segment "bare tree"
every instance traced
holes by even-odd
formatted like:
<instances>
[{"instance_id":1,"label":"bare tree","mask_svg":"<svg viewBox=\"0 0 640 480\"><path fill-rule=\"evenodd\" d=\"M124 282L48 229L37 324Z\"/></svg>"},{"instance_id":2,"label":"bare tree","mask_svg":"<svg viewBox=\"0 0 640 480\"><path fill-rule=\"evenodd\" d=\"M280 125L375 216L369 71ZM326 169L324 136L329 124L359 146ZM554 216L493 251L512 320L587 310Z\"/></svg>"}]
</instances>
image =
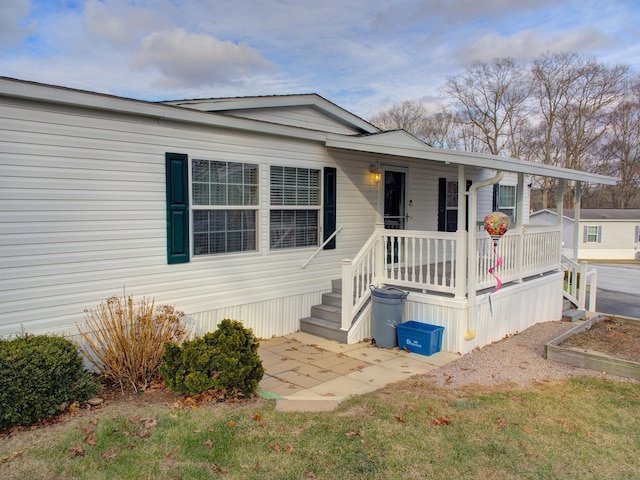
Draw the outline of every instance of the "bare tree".
<instances>
[{"instance_id":1,"label":"bare tree","mask_svg":"<svg viewBox=\"0 0 640 480\"><path fill-rule=\"evenodd\" d=\"M373 116L369 121L384 130L402 129L410 133L431 146L439 148L452 149L459 148L461 144L459 136L456 132L457 124L457 118L451 113L442 108L434 114L430 114L424 105L414 100L404 100Z\"/></svg>"},{"instance_id":2,"label":"bare tree","mask_svg":"<svg viewBox=\"0 0 640 480\"><path fill-rule=\"evenodd\" d=\"M607 132L612 112L621 98L629 70L628 66L620 65L609 67L597 61L594 57L582 56L575 53L554 53L543 55L534 61L531 71L534 83L533 96L538 116L537 127L533 130L538 136L531 139L539 148L527 150L534 160L547 164L594 172L600 169L596 152L601 137ZM544 178L542 188L543 194L542 207L548 208L548 193L553 184L550 179ZM572 185L567 191L567 201L570 206L574 194Z\"/></svg>"},{"instance_id":3,"label":"bare tree","mask_svg":"<svg viewBox=\"0 0 640 480\"><path fill-rule=\"evenodd\" d=\"M526 117L525 113L530 90L530 82L525 70L512 59L505 58L486 63L476 62L466 69L462 75L448 78L443 90L451 99L451 106L465 126L470 127L467 131L476 137L482 145L485 152L496 155L506 151L510 153L519 149L514 144L514 135Z\"/></svg>"},{"instance_id":4,"label":"bare tree","mask_svg":"<svg viewBox=\"0 0 640 480\"><path fill-rule=\"evenodd\" d=\"M402 129L421 139L425 138L426 120L428 113L426 107L420 102L413 100L405 100L391 106L389 109L381 111L370 119L369 121L383 130L389 130Z\"/></svg>"},{"instance_id":5,"label":"bare tree","mask_svg":"<svg viewBox=\"0 0 640 480\"><path fill-rule=\"evenodd\" d=\"M610 127L602 137L600 153L600 163L601 173L618 177L620 182L615 186L609 186L601 189L607 196L602 200L614 208L631 208L640 206L640 75L637 75L631 82L624 99L616 108L610 118Z\"/></svg>"}]
</instances>

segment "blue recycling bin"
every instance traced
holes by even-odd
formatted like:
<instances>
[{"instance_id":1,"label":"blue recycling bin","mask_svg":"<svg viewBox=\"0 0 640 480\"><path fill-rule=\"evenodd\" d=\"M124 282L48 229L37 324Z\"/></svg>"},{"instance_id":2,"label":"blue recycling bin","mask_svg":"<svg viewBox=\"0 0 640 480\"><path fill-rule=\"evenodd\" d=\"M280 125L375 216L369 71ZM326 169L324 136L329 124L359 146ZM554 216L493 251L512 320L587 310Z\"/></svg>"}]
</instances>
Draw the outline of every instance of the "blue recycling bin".
<instances>
[{"instance_id":1,"label":"blue recycling bin","mask_svg":"<svg viewBox=\"0 0 640 480\"><path fill-rule=\"evenodd\" d=\"M403 322L403 317L404 303L408 294L409 293L394 287L373 288L371 293L372 299L371 329L372 333L372 342L380 347L389 348L397 346L397 340L396 325Z\"/></svg>"}]
</instances>

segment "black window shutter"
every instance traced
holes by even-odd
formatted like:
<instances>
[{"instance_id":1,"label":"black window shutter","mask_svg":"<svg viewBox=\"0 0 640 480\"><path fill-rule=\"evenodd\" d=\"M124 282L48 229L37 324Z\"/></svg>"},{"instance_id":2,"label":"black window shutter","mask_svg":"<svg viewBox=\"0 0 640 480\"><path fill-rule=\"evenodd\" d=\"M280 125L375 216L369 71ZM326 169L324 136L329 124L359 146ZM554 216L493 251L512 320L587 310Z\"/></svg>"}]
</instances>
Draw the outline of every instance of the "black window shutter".
<instances>
[{"instance_id":1,"label":"black window shutter","mask_svg":"<svg viewBox=\"0 0 640 480\"><path fill-rule=\"evenodd\" d=\"M466 215L465 214L466 223L465 228L468 232L469 230L469 226L470 224L474 226L475 229L475 219L473 219L473 222L469 217L469 195L465 195L465 209ZM466 184L466 192L470 192L469 191L472 185L472 181L467 179Z\"/></svg>"},{"instance_id":2,"label":"black window shutter","mask_svg":"<svg viewBox=\"0 0 640 480\"><path fill-rule=\"evenodd\" d=\"M166 153L165 157L166 163L166 195L167 217L167 260L169 264L184 263L189 262L189 210L188 187L188 158L186 154Z\"/></svg>"},{"instance_id":3,"label":"black window shutter","mask_svg":"<svg viewBox=\"0 0 640 480\"><path fill-rule=\"evenodd\" d=\"M336 168L330 167L325 167L323 177L324 191L323 214L324 236L323 241L325 241L336 231L337 213L337 173ZM336 248L336 239L335 237L324 246L324 250Z\"/></svg>"},{"instance_id":4,"label":"black window shutter","mask_svg":"<svg viewBox=\"0 0 640 480\"><path fill-rule=\"evenodd\" d=\"M445 231L446 225L446 198L447 178L439 178L438 189L438 231Z\"/></svg>"},{"instance_id":5,"label":"black window shutter","mask_svg":"<svg viewBox=\"0 0 640 480\"><path fill-rule=\"evenodd\" d=\"M499 207L499 199L500 185L501 184L497 183L493 185L493 203L492 210L493 212L497 212Z\"/></svg>"}]
</instances>

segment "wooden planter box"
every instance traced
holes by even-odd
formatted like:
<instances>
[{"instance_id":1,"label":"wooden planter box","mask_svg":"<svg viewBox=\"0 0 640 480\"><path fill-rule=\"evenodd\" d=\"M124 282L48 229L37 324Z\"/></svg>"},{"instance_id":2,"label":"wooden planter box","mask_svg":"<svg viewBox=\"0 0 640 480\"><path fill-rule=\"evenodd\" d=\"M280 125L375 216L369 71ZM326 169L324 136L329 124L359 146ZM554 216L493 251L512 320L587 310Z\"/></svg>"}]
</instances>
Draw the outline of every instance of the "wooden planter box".
<instances>
[{"instance_id":1,"label":"wooden planter box","mask_svg":"<svg viewBox=\"0 0 640 480\"><path fill-rule=\"evenodd\" d=\"M592 351L587 351L573 347L561 347L560 344L566 339L571 336L589 328L596 323L612 317L603 315L594 317L575 327L549 342L545 346L545 358L567 364L583 368L591 369L611 375L640 380L640 363L616 358L603 353ZM636 325L640 325L640 320L626 317L615 316L615 321L621 323L630 323Z\"/></svg>"}]
</instances>

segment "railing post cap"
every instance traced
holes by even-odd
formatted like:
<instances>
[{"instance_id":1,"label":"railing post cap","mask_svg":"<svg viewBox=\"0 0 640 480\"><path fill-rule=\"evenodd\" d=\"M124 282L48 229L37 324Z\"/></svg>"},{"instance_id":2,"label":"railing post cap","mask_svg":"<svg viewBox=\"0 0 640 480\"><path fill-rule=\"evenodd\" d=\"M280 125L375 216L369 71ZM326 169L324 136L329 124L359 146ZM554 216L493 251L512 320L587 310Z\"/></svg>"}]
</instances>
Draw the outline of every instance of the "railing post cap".
<instances>
[{"instance_id":1,"label":"railing post cap","mask_svg":"<svg viewBox=\"0 0 640 480\"><path fill-rule=\"evenodd\" d=\"M352 259L342 259L342 263L343 265L347 265L352 264Z\"/></svg>"}]
</instances>

